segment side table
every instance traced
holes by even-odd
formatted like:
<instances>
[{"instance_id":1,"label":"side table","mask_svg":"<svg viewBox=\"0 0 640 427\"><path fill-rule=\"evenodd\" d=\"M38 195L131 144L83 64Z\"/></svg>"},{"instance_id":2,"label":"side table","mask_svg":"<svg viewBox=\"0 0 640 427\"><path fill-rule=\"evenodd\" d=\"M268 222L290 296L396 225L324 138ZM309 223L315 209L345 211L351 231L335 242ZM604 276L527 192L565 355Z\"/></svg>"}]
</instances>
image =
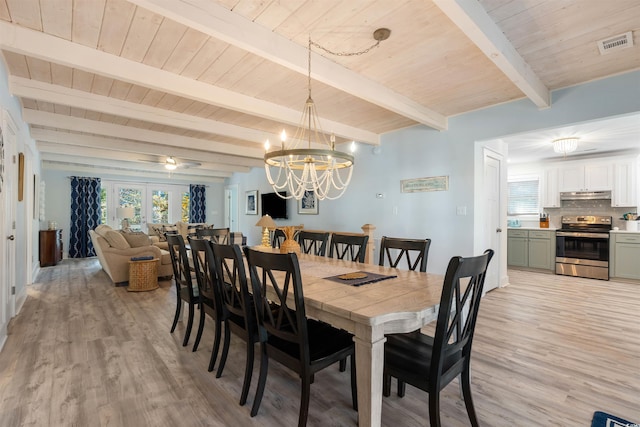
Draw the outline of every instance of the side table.
<instances>
[{"instance_id":1,"label":"side table","mask_svg":"<svg viewBox=\"0 0 640 427\"><path fill-rule=\"evenodd\" d=\"M158 288L157 266L160 259L155 258L151 260L145 260L129 261L129 284L126 291L145 291L154 290Z\"/></svg>"}]
</instances>

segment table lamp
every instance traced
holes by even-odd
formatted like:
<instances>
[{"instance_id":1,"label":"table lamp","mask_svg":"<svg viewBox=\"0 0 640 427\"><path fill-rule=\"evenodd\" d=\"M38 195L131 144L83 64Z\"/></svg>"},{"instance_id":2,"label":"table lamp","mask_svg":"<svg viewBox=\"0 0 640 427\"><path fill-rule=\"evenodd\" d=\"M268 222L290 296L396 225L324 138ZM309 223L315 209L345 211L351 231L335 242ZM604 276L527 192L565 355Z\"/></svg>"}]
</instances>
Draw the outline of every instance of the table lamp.
<instances>
[{"instance_id":1,"label":"table lamp","mask_svg":"<svg viewBox=\"0 0 640 427\"><path fill-rule=\"evenodd\" d=\"M269 235L269 228L273 228L277 227L277 226L273 219L267 214L262 216L259 221L254 225L258 226L263 227L262 240L261 245L265 247L271 247Z\"/></svg>"},{"instance_id":2,"label":"table lamp","mask_svg":"<svg viewBox=\"0 0 640 427\"><path fill-rule=\"evenodd\" d=\"M121 229L125 230L129 229L129 225L128 220L129 218L133 218L135 214L134 208L132 207L120 207L116 208L116 216L121 219L122 219L121 225Z\"/></svg>"}]
</instances>

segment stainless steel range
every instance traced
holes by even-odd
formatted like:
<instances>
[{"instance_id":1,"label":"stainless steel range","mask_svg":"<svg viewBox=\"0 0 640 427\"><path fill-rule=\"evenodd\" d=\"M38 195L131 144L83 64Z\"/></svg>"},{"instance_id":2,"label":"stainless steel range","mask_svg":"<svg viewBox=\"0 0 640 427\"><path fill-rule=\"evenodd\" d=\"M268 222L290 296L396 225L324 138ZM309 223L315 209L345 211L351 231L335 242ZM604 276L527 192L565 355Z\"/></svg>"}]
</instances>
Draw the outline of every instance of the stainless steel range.
<instances>
[{"instance_id":1,"label":"stainless steel range","mask_svg":"<svg viewBox=\"0 0 640 427\"><path fill-rule=\"evenodd\" d=\"M562 228L556 232L556 274L582 277L609 280L609 233L611 229L612 217L608 216L562 216Z\"/></svg>"}]
</instances>

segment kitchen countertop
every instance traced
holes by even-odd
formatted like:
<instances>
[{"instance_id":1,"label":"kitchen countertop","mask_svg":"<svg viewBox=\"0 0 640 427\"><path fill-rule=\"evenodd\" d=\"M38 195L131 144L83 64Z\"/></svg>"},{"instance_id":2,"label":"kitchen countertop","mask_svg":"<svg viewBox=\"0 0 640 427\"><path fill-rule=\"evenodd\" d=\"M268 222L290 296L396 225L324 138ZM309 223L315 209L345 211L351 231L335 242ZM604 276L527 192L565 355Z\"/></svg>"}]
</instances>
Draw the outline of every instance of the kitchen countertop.
<instances>
[{"instance_id":1,"label":"kitchen countertop","mask_svg":"<svg viewBox=\"0 0 640 427\"><path fill-rule=\"evenodd\" d=\"M629 234L640 234L640 230L638 231L630 231L619 229L621 230L611 230L610 233L614 233Z\"/></svg>"},{"instance_id":2,"label":"kitchen countertop","mask_svg":"<svg viewBox=\"0 0 640 427\"><path fill-rule=\"evenodd\" d=\"M547 228L533 227L507 227L509 231L510 230L529 230L556 231L558 230L558 228L552 227Z\"/></svg>"}]
</instances>

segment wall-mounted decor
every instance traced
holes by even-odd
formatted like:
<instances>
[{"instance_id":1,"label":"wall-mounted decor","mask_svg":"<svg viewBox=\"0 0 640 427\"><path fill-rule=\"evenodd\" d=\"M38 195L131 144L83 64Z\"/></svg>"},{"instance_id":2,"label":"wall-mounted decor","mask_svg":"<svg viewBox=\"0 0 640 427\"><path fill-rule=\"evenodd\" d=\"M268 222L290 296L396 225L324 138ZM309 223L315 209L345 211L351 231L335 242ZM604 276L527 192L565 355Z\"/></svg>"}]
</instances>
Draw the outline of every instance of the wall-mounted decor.
<instances>
[{"instance_id":1,"label":"wall-mounted decor","mask_svg":"<svg viewBox=\"0 0 640 427\"><path fill-rule=\"evenodd\" d=\"M438 176L436 177L430 177L402 180L401 181L401 191L404 193L438 191L448 191L448 176Z\"/></svg>"},{"instance_id":2,"label":"wall-mounted decor","mask_svg":"<svg viewBox=\"0 0 640 427\"><path fill-rule=\"evenodd\" d=\"M18 201L23 201L24 197L24 153L19 153L18 158Z\"/></svg>"},{"instance_id":3,"label":"wall-mounted decor","mask_svg":"<svg viewBox=\"0 0 640 427\"><path fill-rule=\"evenodd\" d=\"M314 191L310 190L305 190L302 198L298 202L298 214L318 214L318 205L319 201Z\"/></svg>"},{"instance_id":4,"label":"wall-mounted decor","mask_svg":"<svg viewBox=\"0 0 640 427\"><path fill-rule=\"evenodd\" d=\"M246 211L245 213L249 215L257 215L257 208L258 202L257 198L258 196L258 192L257 190L253 190L251 191L247 191L246 194Z\"/></svg>"}]
</instances>

